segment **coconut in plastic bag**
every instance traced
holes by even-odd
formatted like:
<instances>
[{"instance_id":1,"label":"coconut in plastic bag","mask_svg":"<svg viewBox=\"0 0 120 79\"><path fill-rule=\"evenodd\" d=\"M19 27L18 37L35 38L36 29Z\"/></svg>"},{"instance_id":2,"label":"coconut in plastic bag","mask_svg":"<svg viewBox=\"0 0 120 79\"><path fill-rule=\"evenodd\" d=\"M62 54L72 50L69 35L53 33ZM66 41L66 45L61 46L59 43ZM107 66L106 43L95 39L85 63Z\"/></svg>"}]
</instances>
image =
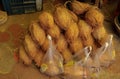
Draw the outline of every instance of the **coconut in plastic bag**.
<instances>
[{"instance_id":1,"label":"coconut in plastic bag","mask_svg":"<svg viewBox=\"0 0 120 79\"><path fill-rule=\"evenodd\" d=\"M89 69L91 73L91 76L94 77L99 77L99 76L104 70L103 71L102 67L108 67L112 64L115 59L115 50L113 45L113 41L112 38L113 40L113 35L109 35L106 39L105 44L104 44L99 48L95 51L96 54L94 58L93 63L91 66L89 63Z\"/></svg>"},{"instance_id":2,"label":"coconut in plastic bag","mask_svg":"<svg viewBox=\"0 0 120 79\"><path fill-rule=\"evenodd\" d=\"M49 43L49 48L44 57L42 62L41 69L40 68L41 72L42 72L50 76L53 76L63 73L64 69L63 68L63 60L62 56L57 50L54 45L53 45L51 36L48 35Z\"/></svg>"},{"instance_id":3,"label":"coconut in plastic bag","mask_svg":"<svg viewBox=\"0 0 120 79\"><path fill-rule=\"evenodd\" d=\"M101 48L96 51L96 57L94 58L98 59L101 67L107 67L111 65L115 59L115 50L113 44L113 42L112 38L113 40L113 35L109 35L106 39L105 43Z\"/></svg>"},{"instance_id":4,"label":"coconut in plastic bag","mask_svg":"<svg viewBox=\"0 0 120 79\"><path fill-rule=\"evenodd\" d=\"M105 43L102 47L98 48L95 52L96 54L92 61L92 63L88 64L87 67L88 67L90 76L94 78L98 78L102 70L101 65L101 56L105 53L106 49L107 51L108 43Z\"/></svg>"},{"instance_id":5,"label":"coconut in plastic bag","mask_svg":"<svg viewBox=\"0 0 120 79\"><path fill-rule=\"evenodd\" d=\"M89 56L91 52L92 48L91 50L91 47L85 47L84 49L80 51L76 54L73 56L73 60L69 61L68 63L64 65L64 70L65 68L64 74L64 76L65 74L64 79L82 79L85 78L83 79L88 78L88 73L87 75L88 72L85 66L86 66L87 62L89 58ZM81 52L82 54L85 53L85 57L84 58L80 58Z\"/></svg>"},{"instance_id":6,"label":"coconut in plastic bag","mask_svg":"<svg viewBox=\"0 0 120 79\"><path fill-rule=\"evenodd\" d=\"M65 69L64 74L64 79L82 79L87 77L86 74L87 76L87 71L86 70L81 64L81 62L74 62L74 64L70 66L69 64L69 66L65 65L64 68Z\"/></svg>"},{"instance_id":7,"label":"coconut in plastic bag","mask_svg":"<svg viewBox=\"0 0 120 79\"><path fill-rule=\"evenodd\" d=\"M104 60L108 62L104 65L104 62L103 65L101 63L101 66L105 66L107 67L111 65L115 59L115 49L113 43L113 35L109 35L106 40L106 41L108 44L108 45L105 55L108 57L106 58L108 59Z\"/></svg>"}]
</instances>

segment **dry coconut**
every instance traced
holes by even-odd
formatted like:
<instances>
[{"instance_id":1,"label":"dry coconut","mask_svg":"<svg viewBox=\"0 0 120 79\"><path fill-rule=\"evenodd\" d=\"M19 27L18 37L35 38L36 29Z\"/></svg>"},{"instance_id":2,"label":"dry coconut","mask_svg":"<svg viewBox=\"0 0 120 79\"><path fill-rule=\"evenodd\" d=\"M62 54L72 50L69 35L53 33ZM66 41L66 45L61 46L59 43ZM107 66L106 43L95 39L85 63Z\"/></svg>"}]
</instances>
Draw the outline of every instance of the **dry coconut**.
<instances>
[{"instance_id":1,"label":"dry coconut","mask_svg":"<svg viewBox=\"0 0 120 79\"><path fill-rule=\"evenodd\" d=\"M56 42L56 46L58 51L60 52L64 51L67 47L67 43L65 38L62 34Z\"/></svg>"},{"instance_id":2,"label":"dry coconut","mask_svg":"<svg viewBox=\"0 0 120 79\"><path fill-rule=\"evenodd\" d=\"M46 38L46 36L45 31L41 28L39 24L35 22L33 22L31 26L29 28L31 35L33 40L35 41L40 45L42 45L44 42Z\"/></svg>"},{"instance_id":3,"label":"dry coconut","mask_svg":"<svg viewBox=\"0 0 120 79\"><path fill-rule=\"evenodd\" d=\"M69 26L71 23L72 22L75 20L78 20L76 18L78 17L75 15L63 6L57 6L55 12L54 13L54 17L55 21L59 27L65 30L67 30Z\"/></svg>"},{"instance_id":4,"label":"dry coconut","mask_svg":"<svg viewBox=\"0 0 120 79\"><path fill-rule=\"evenodd\" d=\"M94 42L94 40L91 34L92 32L92 28L83 20L79 20L78 25L79 31L79 35L82 41L84 46L93 46L91 47L96 48Z\"/></svg>"},{"instance_id":5,"label":"dry coconut","mask_svg":"<svg viewBox=\"0 0 120 79\"><path fill-rule=\"evenodd\" d=\"M66 49L62 52L61 53L63 57L65 63L66 63L72 59L72 53L68 48Z\"/></svg>"},{"instance_id":6,"label":"dry coconut","mask_svg":"<svg viewBox=\"0 0 120 79\"><path fill-rule=\"evenodd\" d=\"M42 12L39 16L39 21L41 25L44 29L48 29L53 27L54 25L54 20L52 14L51 14L47 12Z\"/></svg>"},{"instance_id":7,"label":"dry coconut","mask_svg":"<svg viewBox=\"0 0 120 79\"><path fill-rule=\"evenodd\" d=\"M48 50L49 46L49 40L46 38L42 46L41 46L44 51L46 52Z\"/></svg>"},{"instance_id":8,"label":"dry coconut","mask_svg":"<svg viewBox=\"0 0 120 79\"><path fill-rule=\"evenodd\" d=\"M82 39L83 45L86 46L92 46L93 50L95 50L97 48L93 38L90 34L87 38L88 39Z\"/></svg>"},{"instance_id":9,"label":"dry coconut","mask_svg":"<svg viewBox=\"0 0 120 79\"><path fill-rule=\"evenodd\" d=\"M78 18L76 14L73 12L69 10L68 10L71 15L72 19L76 22L78 22Z\"/></svg>"},{"instance_id":10,"label":"dry coconut","mask_svg":"<svg viewBox=\"0 0 120 79\"><path fill-rule=\"evenodd\" d=\"M107 35L107 33L103 25L98 26L100 27L95 28L93 32L92 33L93 36L96 41L101 45L103 44L103 42L105 39Z\"/></svg>"},{"instance_id":11,"label":"dry coconut","mask_svg":"<svg viewBox=\"0 0 120 79\"><path fill-rule=\"evenodd\" d=\"M79 32L79 36L82 37L80 38L84 40L88 39L88 38L90 35L92 31L91 27L83 20L79 20L78 24Z\"/></svg>"},{"instance_id":12,"label":"dry coconut","mask_svg":"<svg viewBox=\"0 0 120 79\"><path fill-rule=\"evenodd\" d=\"M89 11L85 14L85 18L86 22L94 28L95 27L97 27L101 24L103 24L104 18L103 14L102 14L98 8L93 8L89 9Z\"/></svg>"},{"instance_id":13,"label":"dry coconut","mask_svg":"<svg viewBox=\"0 0 120 79\"><path fill-rule=\"evenodd\" d=\"M39 51L36 44L35 43L32 39L30 35L26 34L28 35L25 35L24 46L27 53L31 58L31 59L35 59L34 58L38 52Z\"/></svg>"},{"instance_id":14,"label":"dry coconut","mask_svg":"<svg viewBox=\"0 0 120 79\"><path fill-rule=\"evenodd\" d=\"M23 64L29 65L33 62L32 61L26 53L26 52L23 46L20 46L19 51L19 55L20 59L25 63Z\"/></svg>"},{"instance_id":15,"label":"dry coconut","mask_svg":"<svg viewBox=\"0 0 120 79\"><path fill-rule=\"evenodd\" d=\"M77 39L79 35L79 31L78 26L74 21L73 24L72 22L70 26L69 24L69 27L66 31L65 36L68 42L69 42L73 41Z\"/></svg>"},{"instance_id":16,"label":"dry coconut","mask_svg":"<svg viewBox=\"0 0 120 79\"><path fill-rule=\"evenodd\" d=\"M34 59L35 62L38 67L42 66L41 65L44 54L41 49L40 51L39 49L39 51L36 55Z\"/></svg>"},{"instance_id":17,"label":"dry coconut","mask_svg":"<svg viewBox=\"0 0 120 79\"><path fill-rule=\"evenodd\" d=\"M73 50L73 53L76 53L82 49L83 49L83 47L81 39L77 39L71 42L73 43L70 43L70 48L72 52Z\"/></svg>"},{"instance_id":18,"label":"dry coconut","mask_svg":"<svg viewBox=\"0 0 120 79\"><path fill-rule=\"evenodd\" d=\"M82 14L87 11L88 11L88 10L91 6L89 4L80 2L75 0L71 2L71 8L73 12L77 14L77 15Z\"/></svg>"},{"instance_id":19,"label":"dry coconut","mask_svg":"<svg viewBox=\"0 0 120 79\"><path fill-rule=\"evenodd\" d=\"M48 29L48 34L51 35L52 38L57 39L59 38L60 34L60 30L58 26L56 25L54 25L53 28Z\"/></svg>"}]
</instances>

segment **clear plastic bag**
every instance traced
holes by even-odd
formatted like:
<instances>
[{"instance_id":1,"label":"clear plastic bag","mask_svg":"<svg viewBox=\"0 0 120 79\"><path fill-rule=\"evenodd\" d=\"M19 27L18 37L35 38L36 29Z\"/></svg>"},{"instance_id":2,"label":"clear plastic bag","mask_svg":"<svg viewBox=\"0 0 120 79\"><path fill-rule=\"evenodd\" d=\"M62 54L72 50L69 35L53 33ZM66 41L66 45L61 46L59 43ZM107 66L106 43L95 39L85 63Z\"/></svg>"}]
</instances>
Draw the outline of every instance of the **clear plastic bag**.
<instances>
[{"instance_id":1,"label":"clear plastic bag","mask_svg":"<svg viewBox=\"0 0 120 79\"><path fill-rule=\"evenodd\" d=\"M115 50L113 45L113 41L112 38L113 40L113 35L109 35L106 39L105 44L104 44L99 48L95 51L96 54L94 58L93 57L93 62L92 63L88 65L89 72L91 77L99 77L99 75L103 72L101 71L105 71L101 68L104 67L108 67L112 64L115 59Z\"/></svg>"},{"instance_id":2,"label":"clear plastic bag","mask_svg":"<svg viewBox=\"0 0 120 79\"><path fill-rule=\"evenodd\" d=\"M107 49L108 45L108 43L105 43L102 47L98 48L95 52L96 52L96 54L92 61L92 63L88 64L87 67L89 71L90 77L97 78L99 77L99 75L101 72L102 71L100 59L103 54L104 54Z\"/></svg>"},{"instance_id":3,"label":"clear plastic bag","mask_svg":"<svg viewBox=\"0 0 120 79\"><path fill-rule=\"evenodd\" d=\"M81 79L85 78L83 79L88 78L88 72L86 68L86 66L88 62L89 56L91 52L92 48L90 47L85 47L84 49L80 51L76 54L73 56L73 60L69 61L68 63L64 65L64 70L65 68L64 75L65 75L64 78L67 79ZM82 59L80 56L82 54L83 54L85 53L85 55Z\"/></svg>"},{"instance_id":4,"label":"clear plastic bag","mask_svg":"<svg viewBox=\"0 0 120 79\"><path fill-rule=\"evenodd\" d=\"M85 58L87 59L89 56L92 50L92 47L90 46L88 46L78 52L74 55L73 55L72 59L75 61L80 61Z\"/></svg>"},{"instance_id":5,"label":"clear plastic bag","mask_svg":"<svg viewBox=\"0 0 120 79\"><path fill-rule=\"evenodd\" d=\"M111 65L115 59L115 50L113 45L113 41L112 38L113 40L113 35L109 35L106 39L105 44L100 48L99 48L96 52L95 60L99 60L97 62L99 61L100 66L103 67L107 67Z\"/></svg>"},{"instance_id":6,"label":"clear plastic bag","mask_svg":"<svg viewBox=\"0 0 120 79\"><path fill-rule=\"evenodd\" d=\"M51 36L48 35L49 43L49 48L44 57L42 62L41 69L40 68L41 72L42 72L50 76L53 76L63 73L64 69L63 68L63 60L62 56L56 49L52 42L52 40Z\"/></svg>"},{"instance_id":7,"label":"clear plastic bag","mask_svg":"<svg viewBox=\"0 0 120 79\"><path fill-rule=\"evenodd\" d=\"M80 79L88 77L87 76L87 72L85 68L81 65L81 62L75 62L73 65L69 66L65 66L64 69L65 69L64 76L65 74L64 79Z\"/></svg>"},{"instance_id":8,"label":"clear plastic bag","mask_svg":"<svg viewBox=\"0 0 120 79\"><path fill-rule=\"evenodd\" d=\"M113 35L109 35L107 38L106 42L109 44L107 50L109 58L109 62L110 60L111 62L115 60L115 49L113 43Z\"/></svg>"}]
</instances>

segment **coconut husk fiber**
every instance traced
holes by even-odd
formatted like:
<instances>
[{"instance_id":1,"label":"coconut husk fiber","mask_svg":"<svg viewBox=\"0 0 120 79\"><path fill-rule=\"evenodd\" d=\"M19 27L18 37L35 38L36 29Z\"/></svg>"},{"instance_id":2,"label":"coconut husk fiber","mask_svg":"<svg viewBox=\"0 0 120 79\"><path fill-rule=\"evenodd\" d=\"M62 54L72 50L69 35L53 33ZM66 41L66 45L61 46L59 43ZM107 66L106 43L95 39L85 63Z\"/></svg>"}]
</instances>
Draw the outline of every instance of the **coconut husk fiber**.
<instances>
[{"instance_id":1,"label":"coconut husk fiber","mask_svg":"<svg viewBox=\"0 0 120 79\"><path fill-rule=\"evenodd\" d=\"M89 9L89 11L85 14L85 18L86 22L94 28L100 26L98 25L103 24L104 18L103 14L101 12L98 8L93 8Z\"/></svg>"},{"instance_id":2,"label":"coconut husk fiber","mask_svg":"<svg viewBox=\"0 0 120 79\"><path fill-rule=\"evenodd\" d=\"M88 9L92 6L86 3L80 2L75 0L70 2L71 6L72 7L70 7L73 12L78 15L85 13L87 10L88 12Z\"/></svg>"},{"instance_id":3,"label":"coconut husk fiber","mask_svg":"<svg viewBox=\"0 0 120 79\"><path fill-rule=\"evenodd\" d=\"M77 17L73 12L69 12L71 11L69 10L63 6L59 5L61 6L57 6L54 13L54 18L56 23L61 29L66 30L68 29L70 24L72 23L70 22L74 22L77 21Z\"/></svg>"}]
</instances>

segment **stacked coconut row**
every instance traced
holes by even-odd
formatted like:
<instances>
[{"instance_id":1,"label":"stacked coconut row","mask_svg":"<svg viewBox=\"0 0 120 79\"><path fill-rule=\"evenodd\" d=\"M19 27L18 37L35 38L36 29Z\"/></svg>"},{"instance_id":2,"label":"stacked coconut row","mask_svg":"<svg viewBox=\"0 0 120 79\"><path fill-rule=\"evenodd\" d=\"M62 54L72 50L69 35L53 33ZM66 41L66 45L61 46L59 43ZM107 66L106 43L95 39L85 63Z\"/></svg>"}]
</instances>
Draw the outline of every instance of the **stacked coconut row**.
<instances>
[{"instance_id":1,"label":"stacked coconut row","mask_svg":"<svg viewBox=\"0 0 120 79\"><path fill-rule=\"evenodd\" d=\"M48 33L52 38L54 44L59 52L60 52L64 59L64 63L68 62L72 57L75 53L77 53L85 47L87 46L91 46L93 47L93 51L100 47L104 42L105 40L106 35L107 35L103 24L104 18L103 14L99 11L99 9L92 6L88 4L79 2L77 1L72 1L74 2L70 2L70 6L71 10L67 9L65 6L61 5L56 6L55 10L52 14L48 12L42 12L39 16L39 21L37 22L32 22L30 26L29 25L29 30L28 34L25 35L25 38L22 46L20 47L19 52L20 59L26 64L29 65L34 61L37 66L40 67L41 65L42 60L45 54L49 47L49 41L47 38ZM93 52L92 55L94 55Z\"/></svg>"}]
</instances>

